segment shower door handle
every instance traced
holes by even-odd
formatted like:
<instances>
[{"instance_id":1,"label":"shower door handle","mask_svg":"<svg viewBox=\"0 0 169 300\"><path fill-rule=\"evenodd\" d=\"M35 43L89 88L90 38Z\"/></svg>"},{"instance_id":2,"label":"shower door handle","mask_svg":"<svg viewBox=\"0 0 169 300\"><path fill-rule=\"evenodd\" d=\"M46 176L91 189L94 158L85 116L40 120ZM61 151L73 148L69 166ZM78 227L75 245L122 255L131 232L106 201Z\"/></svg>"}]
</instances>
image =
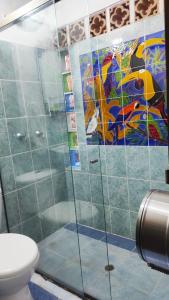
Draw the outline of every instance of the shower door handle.
<instances>
[{"instance_id":1,"label":"shower door handle","mask_svg":"<svg viewBox=\"0 0 169 300\"><path fill-rule=\"evenodd\" d=\"M90 160L90 163L93 164L97 163L99 160L97 159L93 160Z\"/></svg>"}]
</instances>

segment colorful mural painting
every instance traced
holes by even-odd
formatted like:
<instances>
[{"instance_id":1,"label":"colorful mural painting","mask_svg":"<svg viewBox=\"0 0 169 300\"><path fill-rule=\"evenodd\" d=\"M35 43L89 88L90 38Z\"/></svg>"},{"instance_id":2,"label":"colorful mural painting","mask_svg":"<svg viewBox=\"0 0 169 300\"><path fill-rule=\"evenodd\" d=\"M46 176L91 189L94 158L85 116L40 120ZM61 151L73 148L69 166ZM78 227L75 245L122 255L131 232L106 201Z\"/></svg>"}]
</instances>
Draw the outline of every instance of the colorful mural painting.
<instances>
[{"instance_id":1,"label":"colorful mural painting","mask_svg":"<svg viewBox=\"0 0 169 300\"><path fill-rule=\"evenodd\" d=\"M168 124L166 108L166 86L165 39L163 31L134 40L118 44L118 45L85 54L80 57L83 99L85 120L86 136L88 144L113 145L161 145L159 146L168 145L168 141L167 128Z\"/></svg>"}]
</instances>

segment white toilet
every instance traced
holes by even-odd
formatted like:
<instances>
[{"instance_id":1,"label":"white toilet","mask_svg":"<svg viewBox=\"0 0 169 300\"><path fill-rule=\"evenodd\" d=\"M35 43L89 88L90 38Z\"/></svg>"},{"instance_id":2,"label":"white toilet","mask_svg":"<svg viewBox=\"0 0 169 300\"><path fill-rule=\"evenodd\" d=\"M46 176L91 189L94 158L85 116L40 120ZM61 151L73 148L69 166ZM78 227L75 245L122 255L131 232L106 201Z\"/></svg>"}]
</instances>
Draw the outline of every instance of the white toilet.
<instances>
[{"instance_id":1,"label":"white toilet","mask_svg":"<svg viewBox=\"0 0 169 300\"><path fill-rule=\"evenodd\" d=\"M4 234L0 234L0 300L32 300L32 298L28 287L28 283L34 271L39 259L39 253L38 248L36 244L33 240L26 236L18 234L10 233L6 233Z\"/></svg>"}]
</instances>

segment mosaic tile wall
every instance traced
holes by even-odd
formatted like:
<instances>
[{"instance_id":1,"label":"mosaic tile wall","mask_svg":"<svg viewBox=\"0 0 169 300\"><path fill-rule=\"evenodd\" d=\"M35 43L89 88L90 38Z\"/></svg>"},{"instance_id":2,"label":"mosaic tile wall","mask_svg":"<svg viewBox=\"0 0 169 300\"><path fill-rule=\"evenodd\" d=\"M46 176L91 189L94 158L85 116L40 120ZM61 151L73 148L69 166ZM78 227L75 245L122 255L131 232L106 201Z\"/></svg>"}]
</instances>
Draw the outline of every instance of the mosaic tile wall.
<instances>
[{"instance_id":1,"label":"mosaic tile wall","mask_svg":"<svg viewBox=\"0 0 169 300\"><path fill-rule=\"evenodd\" d=\"M80 57L80 63L82 83L83 100L85 120L86 139L88 144L123 145L130 145L141 146L152 145L168 146L168 129L166 91L166 72L165 49L165 34L163 31L133 40L118 44L114 47L110 47L95 51L85 54Z\"/></svg>"},{"instance_id":2,"label":"mosaic tile wall","mask_svg":"<svg viewBox=\"0 0 169 300\"><path fill-rule=\"evenodd\" d=\"M70 24L65 25L65 26L58 29L58 35L59 47L62 48L66 47L80 41L88 38L88 36L93 37L99 36L106 33L116 29L144 19L150 16L154 16L160 14L160 0L154 0L150 1L144 0L134 0L134 5L132 0L122 1L116 1L118 2L107 7L93 13L87 17L76 21ZM134 20L131 21L132 10L134 7ZM87 20L88 25L86 26L84 25Z\"/></svg>"},{"instance_id":3,"label":"mosaic tile wall","mask_svg":"<svg viewBox=\"0 0 169 300\"><path fill-rule=\"evenodd\" d=\"M146 51L147 69L154 74L159 86L165 94L165 69L164 46L164 34L163 15L160 16L152 16L149 20L138 22L135 26L131 25L126 31L125 27L86 41L82 41L71 46L70 51L77 116L77 125L80 154L81 171L74 172L74 186L78 217L81 223L102 230L106 230L113 233L131 238L135 238L135 227L138 210L142 200L148 190L153 188L167 190L169 191L169 186L165 184L165 169L168 164L167 133L166 132L166 117L161 117L166 115L166 105L162 114L153 107L150 113L155 118L153 122L149 115L148 122L156 127L157 123L157 130L152 130L152 126L149 127L149 134L146 139L142 139L138 148L133 142L136 138L120 142L105 142L105 138L98 142L97 138L93 136L92 143L87 143L86 138L86 131L87 125L83 102L85 96L88 103L92 97L92 106L89 105L89 115L93 110L93 103L97 114L97 102L99 98L96 97L93 80L98 70L102 72L103 78L106 80L109 75L105 68L110 67L110 73L116 73L117 79L122 76L118 71L116 62L112 65L112 44L116 46L116 40L122 39L125 46L133 45L134 40L141 41L143 36L145 41L161 38L161 46L157 45L152 47L153 51ZM145 101L142 97L144 93L142 89L142 93L137 94L136 102L139 101L141 107L145 105ZM151 52L156 53L160 63L151 64ZM111 56L111 62L105 59L105 64L101 70L100 65L107 54ZM120 100L115 102L118 107L123 107ZM123 95L122 100L128 96L127 89ZM107 85L106 91L109 93L111 85ZM90 162L94 160L99 160L94 165ZM82 78L80 77L85 74L86 76L86 81ZM117 116L119 109L113 111ZM96 122L93 122L92 126L97 126ZM109 104L111 100L110 98L106 101ZM159 136L161 130L162 141ZM127 76L130 76L130 68ZM146 111L150 108L146 105ZM144 125L144 113L142 121ZM137 72L137 65L134 71ZM87 90L90 96L88 99ZM80 202L83 201L83 208ZM116 84L115 77L113 83ZM139 79L138 83L143 83ZM123 66L125 71L126 65ZM126 116L123 114L122 119ZM155 134L155 138L151 137ZM86 56L86 53L91 54Z\"/></svg>"},{"instance_id":4,"label":"mosaic tile wall","mask_svg":"<svg viewBox=\"0 0 169 300\"><path fill-rule=\"evenodd\" d=\"M37 49L19 45L16 45L1 41L0 44L0 57L4 57L0 62L0 163L0 167L9 221L10 230L28 235L38 241L55 231L59 227L63 226L62 221L57 219L54 209L50 210L50 207L59 202L67 200L66 176L65 175L64 154L67 137L67 128L64 107L62 80L61 74L57 72L59 59L55 51ZM5 230L4 225L1 230Z\"/></svg>"}]
</instances>

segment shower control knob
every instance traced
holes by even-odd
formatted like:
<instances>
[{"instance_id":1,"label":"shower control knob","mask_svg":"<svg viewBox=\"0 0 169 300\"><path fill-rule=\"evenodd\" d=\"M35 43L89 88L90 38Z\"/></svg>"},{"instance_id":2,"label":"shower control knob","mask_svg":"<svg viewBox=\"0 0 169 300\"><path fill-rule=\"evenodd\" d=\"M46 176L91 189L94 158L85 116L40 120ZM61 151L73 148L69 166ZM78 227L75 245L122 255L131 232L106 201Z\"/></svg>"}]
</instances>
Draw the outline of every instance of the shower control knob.
<instances>
[{"instance_id":1,"label":"shower control knob","mask_svg":"<svg viewBox=\"0 0 169 300\"><path fill-rule=\"evenodd\" d=\"M42 132L38 130L36 131L35 132L36 136L39 137L43 136L43 132Z\"/></svg>"},{"instance_id":2,"label":"shower control knob","mask_svg":"<svg viewBox=\"0 0 169 300\"><path fill-rule=\"evenodd\" d=\"M17 133L16 136L17 138L21 140L22 139L26 137L26 135L21 133Z\"/></svg>"}]
</instances>

